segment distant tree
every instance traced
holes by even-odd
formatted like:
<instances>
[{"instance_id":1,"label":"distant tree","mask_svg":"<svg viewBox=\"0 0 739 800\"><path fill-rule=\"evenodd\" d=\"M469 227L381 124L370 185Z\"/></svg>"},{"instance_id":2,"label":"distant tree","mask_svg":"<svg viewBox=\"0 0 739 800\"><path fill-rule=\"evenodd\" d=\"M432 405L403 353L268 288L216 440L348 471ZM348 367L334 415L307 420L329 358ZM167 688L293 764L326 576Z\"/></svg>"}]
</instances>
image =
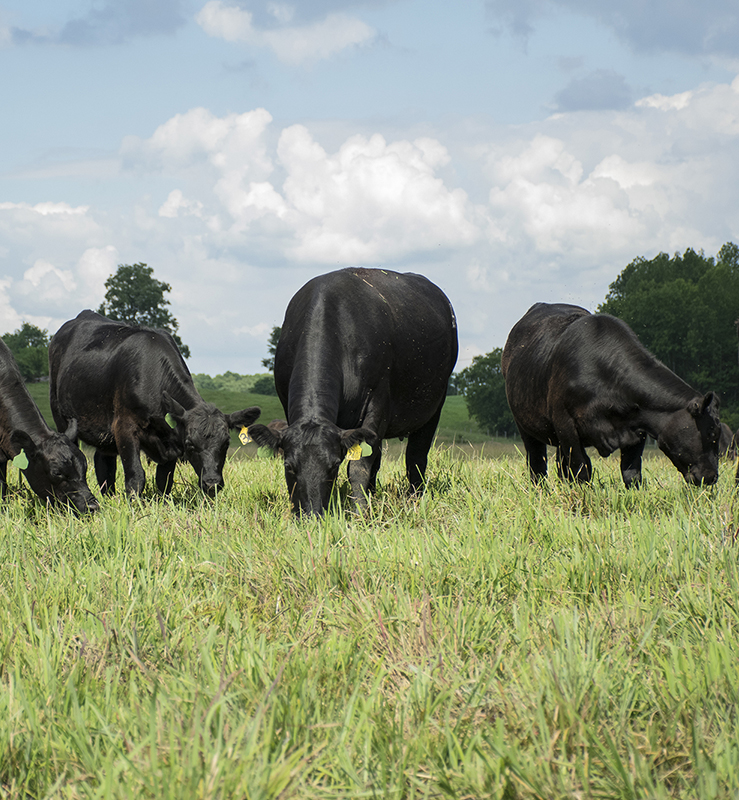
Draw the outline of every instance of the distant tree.
<instances>
[{"instance_id":1,"label":"distant tree","mask_svg":"<svg viewBox=\"0 0 739 800\"><path fill-rule=\"evenodd\" d=\"M266 376L258 378L253 385L251 389L252 392L257 394L273 396L277 395L274 378L272 375Z\"/></svg>"},{"instance_id":2,"label":"distant tree","mask_svg":"<svg viewBox=\"0 0 739 800\"><path fill-rule=\"evenodd\" d=\"M604 302L597 310L621 318L632 328L645 346L664 363L698 391L716 390L722 399L722 418L739 403L739 376L735 322L739 313L739 246L728 242L720 250L715 259L689 249L672 257L662 252L651 260L638 258L631 262L610 286Z\"/></svg>"},{"instance_id":3,"label":"distant tree","mask_svg":"<svg viewBox=\"0 0 739 800\"><path fill-rule=\"evenodd\" d=\"M153 269L142 262L131 265L120 264L115 274L111 275L105 283L106 291L105 300L98 309L99 313L111 319L121 321L133 325L141 325L164 329L172 335L184 357L189 358L191 354L188 346L183 343L177 331L179 324L168 309L170 301L163 296L170 291L172 286L153 277Z\"/></svg>"},{"instance_id":4,"label":"distant tree","mask_svg":"<svg viewBox=\"0 0 739 800\"><path fill-rule=\"evenodd\" d=\"M455 382L460 392L464 395L469 414L491 435L514 435L517 429L506 398L505 383L501 370L502 348L496 348L487 354L475 357L470 365L457 374Z\"/></svg>"},{"instance_id":5,"label":"distant tree","mask_svg":"<svg viewBox=\"0 0 739 800\"><path fill-rule=\"evenodd\" d=\"M49 338L48 331L40 328L27 322L23 322L21 328L11 333L6 333L1 337L12 353L19 367L21 373L25 381L37 381L48 375L48 350Z\"/></svg>"},{"instance_id":6,"label":"distant tree","mask_svg":"<svg viewBox=\"0 0 739 800\"><path fill-rule=\"evenodd\" d=\"M274 372L274 361L277 345L279 341L281 333L281 326L273 326L268 342L268 352L270 355L268 358L262 359L262 365L270 371Z\"/></svg>"}]
</instances>

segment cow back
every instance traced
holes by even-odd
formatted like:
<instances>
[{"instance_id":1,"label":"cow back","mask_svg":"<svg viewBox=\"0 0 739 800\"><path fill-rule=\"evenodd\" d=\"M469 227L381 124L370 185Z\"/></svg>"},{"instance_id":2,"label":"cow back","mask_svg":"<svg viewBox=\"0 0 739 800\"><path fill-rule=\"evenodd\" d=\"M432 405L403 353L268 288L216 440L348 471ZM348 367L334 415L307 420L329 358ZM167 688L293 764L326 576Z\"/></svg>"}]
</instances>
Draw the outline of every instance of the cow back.
<instances>
[{"instance_id":1,"label":"cow back","mask_svg":"<svg viewBox=\"0 0 739 800\"><path fill-rule=\"evenodd\" d=\"M456 361L458 349L455 318L449 301L442 291L423 276L376 269L349 268L318 277L308 282L294 297L288 306L275 356L275 383L289 422L306 414L306 406L318 405L325 416L343 428L351 428L360 424L374 393L386 396L387 436L404 435L430 418L444 399L448 379Z\"/></svg>"}]
</instances>

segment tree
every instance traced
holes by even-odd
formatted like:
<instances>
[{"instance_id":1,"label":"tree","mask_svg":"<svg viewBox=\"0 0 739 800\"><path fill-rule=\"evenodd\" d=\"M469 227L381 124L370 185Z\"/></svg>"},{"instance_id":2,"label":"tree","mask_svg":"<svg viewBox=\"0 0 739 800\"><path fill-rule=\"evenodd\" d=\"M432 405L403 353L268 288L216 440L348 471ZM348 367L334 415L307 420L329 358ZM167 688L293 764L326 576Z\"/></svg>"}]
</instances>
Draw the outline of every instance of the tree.
<instances>
[{"instance_id":1,"label":"tree","mask_svg":"<svg viewBox=\"0 0 739 800\"><path fill-rule=\"evenodd\" d=\"M99 313L113 320L121 321L133 325L141 325L164 329L172 335L184 357L189 358L191 354L188 346L183 343L177 331L180 325L167 308L171 302L163 296L172 290L170 285L154 278L152 268L143 263L137 263L132 265L120 264L115 274L111 275L105 282L106 291L105 300L98 309Z\"/></svg>"},{"instance_id":2,"label":"tree","mask_svg":"<svg viewBox=\"0 0 739 800\"><path fill-rule=\"evenodd\" d=\"M277 345L279 341L281 333L281 326L273 326L268 342L268 352L271 356L262 360L262 365L270 371L274 371L274 361Z\"/></svg>"},{"instance_id":3,"label":"tree","mask_svg":"<svg viewBox=\"0 0 739 800\"><path fill-rule=\"evenodd\" d=\"M37 381L49 374L48 359L48 350L49 338L48 331L40 328L27 322L23 322L21 328L11 333L3 334L3 340L10 350L14 357L25 381Z\"/></svg>"},{"instance_id":4,"label":"tree","mask_svg":"<svg viewBox=\"0 0 739 800\"><path fill-rule=\"evenodd\" d=\"M505 390L505 382L501 370L502 348L496 348L487 354L475 357L470 365L457 374L455 383L460 392L464 395L469 414L491 435L514 435L517 429L507 401Z\"/></svg>"},{"instance_id":5,"label":"tree","mask_svg":"<svg viewBox=\"0 0 739 800\"><path fill-rule=\"evenodd\" d=\"M698 391L715 390L721 395L722 417L731 416L725 412L739 404L739 371L737 365L737 344L735 323L739 310L739 247L732 243L726 243L715 259L689 249L672 257L662 252L650 261L640 257L631 262L610 286L604 302L597 311L620 317L633 329L643 344L665 364Z\"/></svg>"},{"instance_id":6,"label":"tree","mask_svg":"<svg viewBox=\"0 0 739 800\"><path fill-rule=\"evenodd\" d=\"M257 394L273 396L277 396L277 391L275 385L274 377L265 375L256 380L251 389L252 392Z\"/></svg>"}]
</instances>

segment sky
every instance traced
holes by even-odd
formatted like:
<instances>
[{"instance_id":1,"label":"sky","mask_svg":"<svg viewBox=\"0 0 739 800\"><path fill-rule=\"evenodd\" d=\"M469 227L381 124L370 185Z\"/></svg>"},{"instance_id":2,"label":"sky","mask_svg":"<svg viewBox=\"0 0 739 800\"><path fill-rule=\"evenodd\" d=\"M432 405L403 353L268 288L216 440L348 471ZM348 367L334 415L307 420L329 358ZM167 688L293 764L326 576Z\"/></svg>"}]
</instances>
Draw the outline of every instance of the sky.
<instances>
[{"instance_id":1,"label":"sky","mask_svg":"<svg viewBox=\"0 0 739 800\"><path fill-rule=\"evenodd\" d=\"M725 241L739 242L739 4L731 0L478 0L294 0L0 0L0 335L28 321L51 332L85 308L98 308L117 265L143 262L172 287L170 307L191 350L191 372L261 373L271 328L282 323L287 302L310 277L355 264L424 274L447 294L457 312L461 370L477 355L503 346L511 327L534 302L571 302L594 311L619 273L635 258L694 249L714 256Z\"/></svg>"}]
</instances>

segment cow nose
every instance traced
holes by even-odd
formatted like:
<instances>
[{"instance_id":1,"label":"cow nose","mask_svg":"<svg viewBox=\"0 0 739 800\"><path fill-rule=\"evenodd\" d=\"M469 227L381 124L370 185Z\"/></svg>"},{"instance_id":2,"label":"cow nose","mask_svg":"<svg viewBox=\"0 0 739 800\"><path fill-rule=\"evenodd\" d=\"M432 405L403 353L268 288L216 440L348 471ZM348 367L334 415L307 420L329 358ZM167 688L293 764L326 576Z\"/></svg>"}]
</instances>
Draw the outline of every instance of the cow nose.
<instances>
[{"instance_id":1,"label":"cow nose","mask_svg":"<svg viewBox=\"0 0 739 800\"><path fill-rule=\"evenodd\" d=\"M696 486L711 486L716 484L718 479L718 472L716 471L704 472L697 469L691 469L690 474L690 483Z\"/></svg>"},{"instance_id":2,"label":"cow nose","mask_svg":"<svg viewBox=\"0 0 739 800\"><path fill-rule=\"evenodd\" d=\"M223 481L214 481L201 481L201 488L207 496L212 498L216 496L217 492L221 491L224 487Z\"/></svg>"}]
</instances>

